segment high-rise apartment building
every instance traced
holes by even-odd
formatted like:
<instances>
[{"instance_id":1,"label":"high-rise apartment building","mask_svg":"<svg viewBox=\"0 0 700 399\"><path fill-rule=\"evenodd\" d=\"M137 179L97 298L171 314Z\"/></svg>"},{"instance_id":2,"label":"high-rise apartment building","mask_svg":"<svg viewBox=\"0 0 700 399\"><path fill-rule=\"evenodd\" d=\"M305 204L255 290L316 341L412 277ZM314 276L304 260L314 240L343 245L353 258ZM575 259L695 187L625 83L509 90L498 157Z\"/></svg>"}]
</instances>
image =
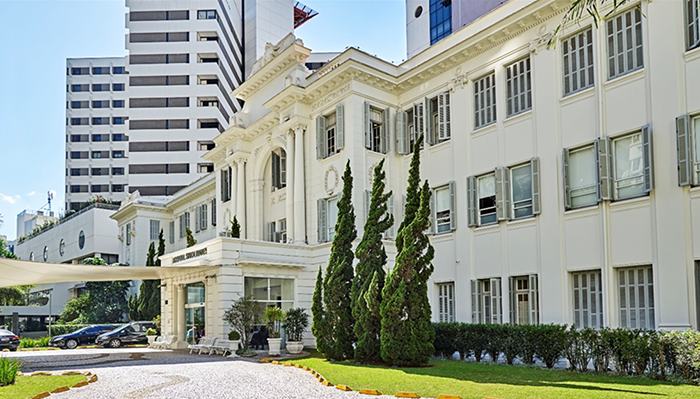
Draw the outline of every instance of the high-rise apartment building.
<instances>
[{"instance_id":1,"label":"high-rise apartment building","mask_svg":"<svg viewBox=\"0 0 700 399\"><path fill-rule=\"evenodd\" d=\"M127 134L127 77L124 57L113 58L71 58L67 60L66 131L66 210L76 210L91 197L99 195L116 200L122 200L128 183Z\"/></svg>"},{"instance_id":2,"label":"high-rise apartment building","mask_svg":"<svg viewBox=\"0 0 700 399\"><path fill-rule=\"evenodd\" d=\"M139 191L143 196L158 197L169 196L213 170L213 165L200 157L214 146L213 139L229 126L229 119L243 105L229 94L244 81L254 62L264 54L266 43L276 43L294 29L301 17L310 18L308 11L299 17L293 0L253 1L229 0L127 0L125 45L129 55L125 58L68 59L66 209L77 209L92 196L101 195L114 200L121 200L127 192Z\"/></svg>"}]
</instances>

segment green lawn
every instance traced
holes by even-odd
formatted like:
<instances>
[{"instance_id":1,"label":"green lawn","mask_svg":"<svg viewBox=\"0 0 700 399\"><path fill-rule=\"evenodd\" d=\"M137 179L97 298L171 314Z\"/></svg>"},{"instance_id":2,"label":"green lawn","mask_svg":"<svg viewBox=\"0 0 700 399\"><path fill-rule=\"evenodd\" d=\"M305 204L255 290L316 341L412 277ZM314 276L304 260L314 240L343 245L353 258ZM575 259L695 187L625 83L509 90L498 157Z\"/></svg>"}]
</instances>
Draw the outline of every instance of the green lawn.
<instances>
[{"instance_id":1,"label":"green lawn","mask_svg":"<svg viewBox=\"0 0 700 399\"><path fill-rule=\"evenodd\" d=\"M700 398L700 386L680 385L640 378L608 376L557 370L538 369L516 366L481 364L469 362L435 360L430 362L431 367L419 368L392 368L358 365L348 362L337 362L331 363L319 358L311 357L292 361L314 369L331 383L347 385L354 390L366 388L376 389L382 393L393 395L400 391L414 392L423 397L436 397L442 394L457 395L463 398L558 398L571 399L608 398L612 399L627 398Z\"/></svg>"},{"instance_id":2,"label":"green lawn","mask_svg":"<svg viewBox=\"0 0 700 399\"><path fill-rule=\"evenodd\" d=\"M82 375L73 375L69 376L18 376L15 384L7 386L0 387L0 398L5 399L21 399L30 398L42 392L51 391L59 387L64 386L70 387L81 381L85 381L86 377Z\"/></svg>"}]
</instances>

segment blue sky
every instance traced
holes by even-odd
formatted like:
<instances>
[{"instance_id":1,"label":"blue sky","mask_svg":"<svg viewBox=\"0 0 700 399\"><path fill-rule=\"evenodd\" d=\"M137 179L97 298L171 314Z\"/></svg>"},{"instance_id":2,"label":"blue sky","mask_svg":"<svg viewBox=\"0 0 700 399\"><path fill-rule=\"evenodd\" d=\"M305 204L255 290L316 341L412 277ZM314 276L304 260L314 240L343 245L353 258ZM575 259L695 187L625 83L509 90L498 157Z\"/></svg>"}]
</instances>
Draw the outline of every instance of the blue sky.
<instances>
[{"instance_id":1,"label":"blue sky","mask_svg":"<svg viewBox=\"0 0 700 399\"><path fill-rule=\"evenodd\" d=\"M52 210L63 211L65 174L65 58L116 56L125 55L124 43L125 1L85 1L16 1L0 0L0 213L4 220L0 233L11 239L16 238L16 215L25 209L37 210L46 204L47 191L55 191ZM342 51L348 46L353 46L384 59L398 63L405 58L405 0L364 1L358 0L307 0L301 2L320 13L295 32L313 51Z\"/></svg>"}]
</instances>

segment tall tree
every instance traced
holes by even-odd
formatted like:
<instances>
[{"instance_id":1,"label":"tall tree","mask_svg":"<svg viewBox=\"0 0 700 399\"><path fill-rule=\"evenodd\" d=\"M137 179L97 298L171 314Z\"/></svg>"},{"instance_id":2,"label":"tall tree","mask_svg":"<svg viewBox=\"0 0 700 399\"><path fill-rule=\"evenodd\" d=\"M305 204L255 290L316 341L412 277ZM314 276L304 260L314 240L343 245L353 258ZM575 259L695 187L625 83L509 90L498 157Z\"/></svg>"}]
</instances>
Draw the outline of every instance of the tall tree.
<instances>
[{"instance_id":1,"label":"tall tree","mask_svg":"<svg viewBox=\"0 0 700 399\"><path fill-rule=\"evenodd\" d=\"M235 215L234 216L231 222L231 237L234 238L240 238L240 233L241 227Z\"/></svg>"},{"instance_id":2,"label":"tall tree","mask_svg":"<svg viewBox=\"0 0 700 399\"><path fill-rule=\"evenodd\" d=\"M354 354L354 333L350 294L353 277L353 267L354 255L352 246L357 234L355 224L355 215L352 200L353 179L349 160L343 176L343 190L338 203L338 214L333 242L325 279L323 296L325 305L325 319L329 332L327 349L325 353L327 358L341 360L352 358Z\"/></svg>"},{"instance_id":3,"label":"tall tree","mask_svg":"<svg viewBox=\"0 0 700 399\"><path fill-rule=\"evenodd\" d=\"M311 330L316 340L316 347L319 352L325 353L327 349L326 341L328 334L327 324L325 322L325 315L323 303L323 281L322 268L319 267L315 288L312 300L312 305L311 309L312 313L312 325Z\"/></svg>"},{"instance_id":4,"label":"tall tree","mask_svg":"<svg viewBox=\"0 0 700 399\"><path fill-rule=\"evenodd\" d=\"M418 190L420 178L419 172L420 162L419 146L422 140L422 135L415 145L409 173L404 219L398 231L396 241L398 250L395 267L387 277L385 285L382 291L380 308L381 322L381 330L380 334L382 359L389 364L403 366L416 366L426 364L430 356L434 351L433 342L435 334L430 320L431 314L427 293L427 282L434 269L431 262L434 257L434 250L425 232L430 225L430 201L431 193L427 180L422 188Z\"/></svg>"},{"instance_id":5,"label":"tall tree","mask_svg":"<svg viewBox=\"0 0 700 399\"><path fill-rule=\"evenodd\" d=\"M188 228L186 228L186 247L188 248L193 246L197 244L197 240L193 237L193 235L192 231Z\"/></svg>"},{"instance_id":6,"label":"tall tree","mask_svg":"<svg viewBox=\"0 0 700 399\"><path fill-rule=\"evenodd\" d=\"M389 214L387 203L393 192L384 193L386 175L383 169L384 159L374 168L374 177L368 213L365 223L363 237L356 250L355 255L358 260L352 286L351 296L352 302L352 314L355 321L354 330L357 342L355 347L354 356L356 361L380 361L380 338L381 320L378 307L381 302L381 293L386 275L384 268L387 258L381 235L394 224L393 215ZM370 294L372 307L365 298L374 279L376 279L375 295Z\"/></svg>"},{"instance_id":7,"label":"tall tree","mask_svg":"<svg viewBox=\"0 0 700 399\"><path fill-rule=\"evenodd\" d=\"M127 294L130 285L130 281L121 281L86 282L86 289L90 299L90 308L82 310L88 314L81 314L80 319L87 319L87 323L111 323L123 321L124 317L129 312ZM87 265L105 265L105 261L100 258L87 258L83 263Z\"/></svg>"}]
</instances>

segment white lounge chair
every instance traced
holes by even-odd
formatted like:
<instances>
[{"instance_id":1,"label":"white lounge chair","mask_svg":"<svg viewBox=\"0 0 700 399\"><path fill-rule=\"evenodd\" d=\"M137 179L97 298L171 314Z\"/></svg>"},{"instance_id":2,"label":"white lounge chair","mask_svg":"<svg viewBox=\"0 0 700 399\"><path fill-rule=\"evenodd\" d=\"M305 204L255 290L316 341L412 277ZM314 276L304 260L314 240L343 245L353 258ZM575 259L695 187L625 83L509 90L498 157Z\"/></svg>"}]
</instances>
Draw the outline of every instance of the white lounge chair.
<instances>
[{"instance_id":1,"label":"white lounge chair","mask_svg":"<svg viewBox=\"0 0 700 399\"><path fill-rule=\"evenodd\" d=\"M190 349L190 354L195 350L197 350L199 355L200 354L204 351L209 352L214 344L216 339L217 338L206 337L202 337L199 342L198 344L192 344L188 345L188 349Z\"/></svg>"},{"instance_id":2,"label":"white lounge chair","mask_svg":"<svg viewBox=\"0 0 700 399\"><path fill-rule=\"evenodd\" d=\"M154 349L172 349L172 347L173 343L177 341L177 336L175 335L166 335L158 338L151 346Z\"/></svg>"},{"instance_id":3,"label":"white lounge chair","mask_svg":"<svg viewBox=\"0 0 700 399\"><path fill-rule=\"evenodd\" d=\"M226 356L227 352L231 352L230 345L231 340L230 342L228 339L216 339L215 344L214 344L209 352L210 356L212 352L213 352L217 354L222 353L222 356Z\"/></svg>"}]
</instances>

